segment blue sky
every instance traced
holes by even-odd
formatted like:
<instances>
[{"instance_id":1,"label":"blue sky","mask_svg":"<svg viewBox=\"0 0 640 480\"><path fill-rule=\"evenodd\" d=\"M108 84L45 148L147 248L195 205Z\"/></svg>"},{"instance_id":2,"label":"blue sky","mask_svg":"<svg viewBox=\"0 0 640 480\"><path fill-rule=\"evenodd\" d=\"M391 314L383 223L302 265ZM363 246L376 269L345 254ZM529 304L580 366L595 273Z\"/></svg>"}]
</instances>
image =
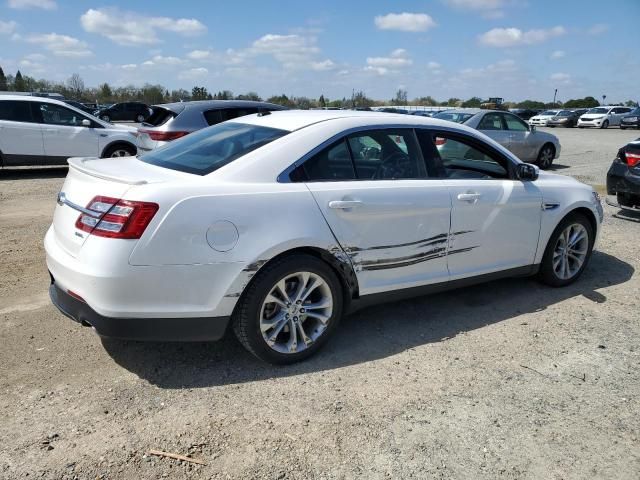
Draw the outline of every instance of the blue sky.
<instances>
[{"instance_id":1,"label":"blue sky","mask_svg":"<svg viewBox=\"0 0 640 480\"><path fill-rule=\"evenodd\" d=\"M34 77L63 80L78 72L90 87L106 81L114 85L160 83L171 89L202 85L213 91L227 89L237 93L256 91L264 97L280 93L318 97L321 93L330 98L350 97L353 88L377 99L391 99L399 87L407 90L410 98L429 95L438 99L501 96L513 101L533 98L551 101L555 87L561 100L590 95L616 101L639 98L640 57L637 30L640 17L640 0L605 1L599 0L528 0L316 1L237 1L233 2L175 1L138 2L115 0L96 2L73 0L0 0L0 64L7 74L19 70Z\"/></svg>"}]
</instances>

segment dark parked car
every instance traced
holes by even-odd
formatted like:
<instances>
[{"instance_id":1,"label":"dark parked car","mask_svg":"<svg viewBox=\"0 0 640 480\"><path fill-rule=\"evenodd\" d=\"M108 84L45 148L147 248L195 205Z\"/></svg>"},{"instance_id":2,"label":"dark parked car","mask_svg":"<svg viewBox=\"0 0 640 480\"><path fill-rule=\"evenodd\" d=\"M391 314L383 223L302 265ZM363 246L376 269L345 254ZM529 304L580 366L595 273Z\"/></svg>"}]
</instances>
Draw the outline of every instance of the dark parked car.
<instances>
[{"instance_id":1,"label":"dark parked car","mask_svg":"<svg viewBox=\"0 0 640 480\"><path fill-rule=\"evenodd\" d=\"M142 152L151 150L163 145L167 142L184 136L190 133L228 120L247 115L278 110L284 110L288 108L278 105L264 102L231 100L205 100L155 105L151 107L152 113L142 124L138 129L138 149Z\"/></svg>"},{"instance_id":2,"label":"dark parked car","mask_svg":"<svg viewBox=\"0 0 640 480\"><path fill-rule=\"evenodd\" d=\"M607 194L616 196L617 203L607 202L619 207L629 209L640 210L640 138L629 143L618 151L618 155L614 160L607 174Z\"/></svg>"},{"instance_id":3,"label":"dark parked car","mask_svg":"<svg viewBox=\"0 0 640 480\"><path fill-rule=\"evenodd\" d=\"M523 120L527 121L527 120L541 112L541 110L529 109L510 109L509 112L513 113L519 117Z\"/></svg>"},{"instance_id":4,"label":"dark parked car","mask_svg":"<svg viewBox=\"0 0 640 480\"><path fill-rule=\"evenodd\" d=\"M579 114L573 111L569 110L562 110L555 115L555 116L550 118L547 122L547 127L565 127L567 128L576 126L580 116L583 112Z\"/></svg>"},{"instance_id":5,"label":"dark parked car","mask_svg":"<svg viewBox=\"0 0 640 480\"><path fill-rule=\"evenodd\" d=\"M640 128L640 107L637 107L627 115L621 119L620 127L621 129L634 128Z\"/></svg>"},{"instance_id":6,"label":"dark parked car","mask_svg":"<svg viewBox=\"0 0 640 480\"><path fill-rule=\"evenodd\" d=\"M98 110L93 114L103 120L108 122L117 120L124 121L134 121L140 123L146 120L151 115L151 110L149 106L140 102L125 102L115 104L107 108Z\"/></svg>"},{"instance_id":7,"label":"dark parked car","mask_svg":"<svg viewBox=\"0 0 640 480\"><path fill-rule=\"evenodd\" d=\"M83 111L86 113L93 114L93 111L95 111L95 109L91 109L86 106L86 105L76 101L70 100L63 100L63 102L74 107Z\"/></svg>"}]
</instances>

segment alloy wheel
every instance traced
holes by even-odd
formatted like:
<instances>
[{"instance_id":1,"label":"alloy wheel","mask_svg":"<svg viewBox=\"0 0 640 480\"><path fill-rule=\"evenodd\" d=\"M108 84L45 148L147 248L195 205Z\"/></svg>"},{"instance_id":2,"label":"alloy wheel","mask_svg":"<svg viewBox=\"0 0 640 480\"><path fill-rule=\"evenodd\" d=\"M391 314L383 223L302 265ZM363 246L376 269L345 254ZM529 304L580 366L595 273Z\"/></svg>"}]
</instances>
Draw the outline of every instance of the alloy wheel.
<instances>
[{"instance_id":1,"label":"alloy wheel","mask_svg":"<svg viewBox=\"0 0 640 480\"><path fill-rule=\"evenodd\" d=\"M554 153L551 147L547 146L541 151L539 160L539 164L541 168L545 169L550 167L553 159Z\"/></svg>"},{"instance_id":2,"label":"alloy wheel","mask_svg":"<svg viewBox=\"0 0 640 480\"><path fill-rule=\"evenodd\" d=\"M589 235L585 227L579 223L575 223L566 227L559 236L554 249L552 263L554 272L559 279L567 280L579 273L587 257L589 246Z\"/></svg>"},{"instance_id":3,"label":"alloy wheel","mask_svg":"<svg viewBox=\"0 0 640 480\"><path fill-rule=\"evenodd\" d=\"M308 348L323 335L328 326L333 313L334 301L332 293L328 283L320 275L304 271L290 274L279 280L271 289L265 298L260 310L260 330L265 343L273 350L282 354L291 354L298 353Z\"/></svg>"},{"instance_id":4,"label":"alloy wheel","mask_svg":"<svg viewBox=\"0 0 640 480\"><path fill-rule=\"evenodd\" d=\"M131 156L131 153L124 149L117 149L113 151L110 156L112 158L120 157L124 157Z\"/></svg>"}]
</instances>

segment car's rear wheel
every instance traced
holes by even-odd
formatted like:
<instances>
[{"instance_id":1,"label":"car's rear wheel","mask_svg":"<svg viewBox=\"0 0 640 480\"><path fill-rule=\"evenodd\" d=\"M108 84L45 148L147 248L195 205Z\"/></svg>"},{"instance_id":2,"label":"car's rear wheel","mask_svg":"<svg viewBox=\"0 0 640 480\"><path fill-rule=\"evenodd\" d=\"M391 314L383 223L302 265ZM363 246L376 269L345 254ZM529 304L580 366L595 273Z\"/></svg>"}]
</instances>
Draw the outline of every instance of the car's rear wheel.
<instances>
[{"instance_id":1,"label":"car's rear wheel","mask_svg":"<svg viewBox=\"0 0 640 480\"><path fill-rule=\"evenodd\" d=\"M136 149L131 145L123 144L119 144L111 147L104 152L103 158L114 158L132 156L136 155Z\"/></svg>"},{"instance_id":2,"label":"car's rear wheel","mask_svg":"<svg viewBox=\"0 0 640 480\"><path fill-rule=\"evenodd\" d=\"M342 314L343 296L341 285L331 267L313 256L300 254L283 258L262 268L244 292L234 313L233 326L236 336L245 348L262 360L274 364L288 364L302 360L312 355L323 346L337 326Z\"/></svg>"},{"instance_id":3,"label":"car's rear wheel","mask_svg":"<svg viewBox=\"0 0 640 480\"><path fill-rule=\"evenodd\" d=\"M609 122L610 121L606 120L602 123L601 128L603 129L607 129L609 126Z\"/></svg>"},{"instance_id":4,"label":"car's rear wheel","mask_svg":"<svg viewBox=\"0 0 640 480\"><path fill-rule=\"evenodd\" d=\"M591 256L594 240L594 232L590 221L583 215L579 213L573 213L564 218L556 228L550 238L541 263L539 274L539 279L550 286L559 287L567 285L575 281L581 275Z\"/></svg>"},{"instance_id":5,"label":"car's rear wheel","mask_svg":"<svg viewBox=\"0 0 640 480\"><path fill-rule=\"evenodd\" d=\"M553 145L549 144L545 144L540 151L537 159L537 163L541 169L545 170L551 167L553 160L555 156L555 149Z\"/></svg>"},{"instance_id":6,"label":"car's rear wheel","mask_svg":"<svg viewBox=\"0 0 640 480\"><path fill-rule=\"evenodd\" d=\"M138 123L142 123L145 119L144 115L140 114L138 116L137 114L136 120Z\"/></svg>"}]
</instances>

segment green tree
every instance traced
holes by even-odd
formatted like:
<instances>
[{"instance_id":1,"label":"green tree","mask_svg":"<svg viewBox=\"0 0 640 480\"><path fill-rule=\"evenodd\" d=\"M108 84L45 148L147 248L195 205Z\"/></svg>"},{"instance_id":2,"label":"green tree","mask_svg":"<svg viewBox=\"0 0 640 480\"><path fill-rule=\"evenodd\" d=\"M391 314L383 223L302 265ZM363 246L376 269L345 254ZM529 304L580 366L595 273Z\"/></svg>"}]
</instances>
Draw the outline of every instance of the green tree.
<instances>
[{"instance_id":1,"label":"green tree","mask_svg":"<svg viewBox=\"0 0 640 480\"><path fill-rule=\"evenodd\" d=\"M8 89L7 79L6 78L3 70L1 66L0 68L0 91L7 91Z\"/></svg>"},{"instance_id":2,"label":"green tree","mask_svg":"<svg viewBox=\"0 0 640 480\"><path fill-rule=\"evenodd\" d=\"M353 97L353 102L352 108L369 108L374 105L374 101L370 98L366 96L366 94L362 91L356 91Z\"/></svg>"},{"instance_id":3,"label":"green tree","mask_svg":"<svg viewBox=\"0 0 640 480\"><path fill-rule=\"evenodd\" d=\"M318 106L322 108L324 108L327 106L327 102L323 94L321 94L318 100Z\"/></svg>"},{"instance_id":4,"label":"green tree","mask_svg":"<svg viewBox=\"0 0 640 480\"><path fill-rule=\"evenodd\" d=\"M472 97L462 103L461 107L466 108L479 108L482 102L482 99L478 97Z\"/></svg>"},{"instance_id":5,"label":"green tree","mask_svg":"<svg viewBox=\"0 0 640 480\"><path fill-rule=\"evenodd\" d=\"M404 89L398 89L397 91L394 99L392 99L391 103L398 106L401 105L407 105L408 103L408 94L406 90Z\"/></svg>"},{"instance_id":6,"label":"green tree","mask_svg":"<svg viewBox=\"0 0 640 480\"><path fill-rule=\"evenodd\" d=\"M25 91L26 86L22 75L20 71L18 70L15 77L13 84L14 84L14 90L20 92Z\"/></svg>"},{"instance_id":7,"label":"green tree","mask_svg":"<svg viewBox=\"0 0 640 480\"><path fill-rule=\"evenodd\" d=\"M113 94L112 90L108 83L105 82L99 86L97 96L100 101L101 102L105 103L110 101L113 95Z\"/></svg>"},{"instance_id":8,"label":"green tree","mask_svg":"<svg viewBox=\"0 0 640 480\"><path fill-rule=\"evenodd\" d=\"M68 88L71 93L71 96L75 99L79 100L81 99L85 89L85 85L82 79L78 73L74 73L66 82Z\"/></svg>"},{"instance_id":9,"label":"green tree","mask_svg":"<svg viewBox=\"0 0 640 480\"><path fill-rule=\"evenodd\" d=\"M162 103L165 101L164 94L164 88L160 85L154 85L146 84L142 89L142 101L149 105Z\"/></svg>"},{"instance_id":10,"label":"green tree","mask_svg":"<svg viewBox=\"0 0 640 480\"><path fill-rule=\"evenodd\" d=\"M191 99L194 100L204 100L208 99L209 94L206 88L207 87L197 87L197 86L192 88Z\"/></svg>"},{"instance_id":11,"label":"green tree","mask_svg":"<svg viewBox=\"0 0 640 480\"><path fill-rule=\"evenodd\" d=\"M636 107L639 105L637 101L631 100L627 100L624 105L630 107ZM0 77L0 86L2 79L0 75ZM1 68L0 71L1 73ZM0 89L1 91L1 87Z\"/></svg>"},{"instance_id":12,"label":"green tree","mask_svg":"<svg viewBox=\"0 0 640 480\"><path fill-rule=\"evenodd\" d=\"M230 100L234 99L234 97L233 92L232 92L228 90L219 91L219 92L213 96L213 99L222 100Z\"/></svg>"},{"instance_id":13,"label":"green tree","mask_svg":"<svg viewBox=\"0 0 640 480\"><path fill-rule=\"evenodd\" d=\"M434 98L430 96L425 96L427 97L421 97L417 98L412 102L416 105L423 106L436 106L438 103Z\"/></svg>"},{"instance_id":14,"label":"green tree","mask_svg":"<svg viewBox=\"0 0 640 480\"><path fill-rule=\"evenodd\" d=\"M255 92L246 92L248 93L237 95L235 98L238 100L259 101L262 101L262 98Z\"/></svg>"},{"instance_id":15,"label":"green tree","mask_svg":"<svg viewBox=\"0 0 640 480\"><path fill-rule=\"evenodd\" d=\"M267 102L276 104L284 106L291 108L295 108L296 106L294 102L288 97L284 94L277 96L273 96L267 99Z\"/></svg>"},{"instance_id":16,"label":"green tree","mask_svg":"<svg viewBox=\"0 0 640 480\"><path fill-rule=\"evenodd\" d=\"M516 104L517 108L530 109L543 109L545 108L545 104L543 102L531 100L526 100Z\"/></svg>"},{"instance_id":17,"label":"green tree","mask_svg":"<svg viewBox=\"0 0 640 480\"><path fill-rule=\"evenodd\" d=\"M593 96L588 96L581 99L571 99L564 103L564 108L591 108L599 106L600 104Z\"/></svg>"}]
</instances>

